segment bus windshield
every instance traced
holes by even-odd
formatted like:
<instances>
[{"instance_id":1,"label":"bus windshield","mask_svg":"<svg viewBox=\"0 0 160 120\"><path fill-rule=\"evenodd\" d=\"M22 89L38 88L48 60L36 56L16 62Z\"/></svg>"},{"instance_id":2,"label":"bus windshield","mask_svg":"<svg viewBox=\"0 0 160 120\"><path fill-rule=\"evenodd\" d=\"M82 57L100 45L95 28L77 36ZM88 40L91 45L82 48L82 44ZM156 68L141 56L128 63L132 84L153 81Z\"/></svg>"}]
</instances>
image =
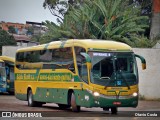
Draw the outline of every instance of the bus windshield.
<instances>
[{"instance_id":1,"label":"bus windshield","mask_svg":"<svg viewBox=\"0 0 160 120\"><path fill-rule=\"evenodd\" d=\"M133 53L129 52L89 52L89 54L91 58L92 65L91 74L91 81L92 83L104 86L125 86L129 88L131 88L128 86L134 85L138 83L138 74L137 70L136 61Z\"/></svg>"}]
</instances>

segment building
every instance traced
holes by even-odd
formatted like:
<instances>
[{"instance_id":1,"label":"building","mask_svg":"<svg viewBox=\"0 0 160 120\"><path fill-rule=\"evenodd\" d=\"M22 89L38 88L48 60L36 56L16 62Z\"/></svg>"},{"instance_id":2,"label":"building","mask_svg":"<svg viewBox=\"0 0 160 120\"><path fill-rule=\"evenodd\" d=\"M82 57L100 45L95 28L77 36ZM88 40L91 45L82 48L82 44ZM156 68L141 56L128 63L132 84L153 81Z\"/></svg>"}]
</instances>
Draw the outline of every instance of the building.
<instances>
[{"instance_id":1,"label":"building","mask_svg":"<svg viewBox=\"0 0 160 120\"><path fill-rule=\"evenodd\" d=\"M15 23L9 22L1 22L1 28L6 31L8 31L10 26L13 26L14 27L17 34L26 34L27 32L27 28L31 27L30 26L29 24Z\"/></svg>"},{"instance_id":2,"label":"building","mask_svg":"<svg viewBox=\"0 0 160 120\"><path fill-rule=\"evenodd\" d=\"M2 55L7 56L9 56L15 58L15 56L17 49L27 47L34 46L40 44L37 42L31 41L30 37L29 37L25 35L21 35L13 34L13 36L15 39L17 43L17 46L3 46L2 49Z\"/></svg>"},{"instance_id":3,"label":"building","mask_svg":"<svg viewBox=\"0 0 160 120\"><path fill-rule=\"evenodd\" d=\"M47 29L46 25L45 27L43 23L34 22L26 21L26 24L31 26L33 29L33 35L40 35L46 33Z\"/></svg>"},{"instance_id":4,"label":"building","mask_svg":"<svg viewBox=\"0 0 160 120\"><path fill-rule=\"evenodd\" d=\"M0 26L3 30L7 31L9 30L9 26L13 26L15 28L16 32L16 34L12 34L15 39L16 43L17 41L17 46L3 46L2 49L2 55L13 57L15 57L16 51L17 49L26 47L38 45L40 43L32 41L31 40L31 36L33 35L37 35L44 34L47 30L47 29L42 23L32 22L26 22L26 24L17 23L7 22L2 22L1 21ZM29 27L33 28L33 33L29 35L28 32L28 28L31 28Z\"/></svg>"},{"instance_id":5,"label":"building","mask_svg":"<svg viewBox=\"0 0 160 120\"><path fill-rule=\"evenodd\" d=\"M37 45L40 43L32 41L31 42L31 38L30 37L25 35L21 35L13 34L13 36L15 39L17 43L17 46L25 47Z\"/></svg>"}]
</instances>

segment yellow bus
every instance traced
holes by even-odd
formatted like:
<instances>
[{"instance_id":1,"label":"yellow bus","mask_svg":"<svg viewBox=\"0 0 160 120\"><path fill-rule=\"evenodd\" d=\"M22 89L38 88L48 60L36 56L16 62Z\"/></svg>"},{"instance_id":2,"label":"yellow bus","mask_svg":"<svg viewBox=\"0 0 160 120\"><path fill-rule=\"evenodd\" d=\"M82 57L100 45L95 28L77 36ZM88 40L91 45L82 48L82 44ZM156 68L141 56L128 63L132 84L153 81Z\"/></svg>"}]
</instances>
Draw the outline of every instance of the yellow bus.
<instances>
[{"instance_id":1,"label":"yellow bus","mask_svg":"<svg viewBox=\"0 0 160 120\"><path fill-rule=\"evenodd\" d=\"M15 62L14 58L13 58L6 56L0 56L0 92L3 93L7 92L11 94L15 93L14 92L14 62Z\"/></svg>"},{"instance_id":2,"label":"yellow bus","mask_svg":"<svg viewBox=\"0 0 160 120\"><path fill-rule=\"evenodd\" d=\"M136 107L138 104L138 72L137 68L136 57L140 58L142 64L142 68L145 69L146 65L145 59L143 57L134 54L131 47L123 43L113 41L99 40L93 40L87 39L85 40L72 39L64 41L56 41L45 44L32 47L24 48L18 50L16 54L15 73L15 97L21 100L28 101L28 106L40 106L45 103L56 103L61 108L70 108L71 106L72 111L76 112L80 111L80 107L100 107L104 110L111 110L112 113L117 113L117 107Z\"/></svg>"}]
</instances>

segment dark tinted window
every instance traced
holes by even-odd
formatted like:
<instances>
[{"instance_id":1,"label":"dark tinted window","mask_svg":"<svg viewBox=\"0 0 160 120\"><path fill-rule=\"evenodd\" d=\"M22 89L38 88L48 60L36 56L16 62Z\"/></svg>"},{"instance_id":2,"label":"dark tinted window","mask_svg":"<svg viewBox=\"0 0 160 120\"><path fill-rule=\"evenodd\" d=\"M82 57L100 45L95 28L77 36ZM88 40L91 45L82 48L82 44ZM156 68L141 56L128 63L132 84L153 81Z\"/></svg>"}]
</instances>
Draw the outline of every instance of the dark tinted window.
<instances>
[{"instance_id":1,"label":"dark tinted window","mask_svg":"<svg viewBox=\"0 0 160 120\"><path fill-rule=\"evenodd\" d=\"M74 68L73 57L72 48L59 48L61 49L56 49L52 50L52 62L54 66L55 64L56 69L62 68L69 69L73 72L74 72Z\"/></svg>"},{"instance_id":2,"label":"dark tinted window","mask_svg":"<svg viewBox=\"0 0 160 120\"><path fill-rule=\"evenodd\" d=\"M21 69L34 69L38 68L47 69L68 69L72 70L73 73L74 71L73 57L72 48L69 47L67 48L52 49L46 50L23 52L18 53L16 58L17 60L16 66Z\"/></svg>"},{"instance_id":3,"label":"dark tinted window","mask_svg":"<svg viewBox=\"0 0 160 120\"><path fill-rule=\"evenodd\" d=\"M24 57L24 53L22 52L21 52L17 54L16 57L17 61L22 62L23 62Z\"/></svg>"}]
</instances>

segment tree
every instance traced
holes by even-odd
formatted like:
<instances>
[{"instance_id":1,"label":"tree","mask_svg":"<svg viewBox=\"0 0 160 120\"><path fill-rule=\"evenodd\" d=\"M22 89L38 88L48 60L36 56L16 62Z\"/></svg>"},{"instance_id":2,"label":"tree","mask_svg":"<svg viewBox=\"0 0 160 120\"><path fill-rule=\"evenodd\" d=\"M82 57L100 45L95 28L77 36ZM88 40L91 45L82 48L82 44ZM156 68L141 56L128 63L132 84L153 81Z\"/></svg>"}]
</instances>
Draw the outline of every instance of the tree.
<instances>
[{"instance_id":1,"label":"tree","mask_svg":"<svg viewBox=\"0 0 160 120\"><path fill-rule=\"evenodd\" d=\"M16 31L14 27L13 26L9 26L8 28L8 32L14 34L16 33Z\"/></svg>"},{"instance_id":2,"label":"tree","mask_svg":"<svg viewBox=\"0 0 160 120\"><path fill-rule=\"evenodd\" d=\"M152 12L151 25L150 38L151 40L158 39L156 40L160 39L160 0L153 0L152 9L153 7L152 11L154 12Z\"/></svg>"},{"instance_id":3,"label":"tree","mask_svg":"<svg viewBox=\"0 0 160 120\"><path fill-rule=\"evenodd\" d=\"M13 36L8 34L6 31L2 30L0 30L0 54L2 54L2 46L7 45L16 45L16 44L15 40Z\"/></svg>"},{"instance_id":4,"label":"tree","mask_svg":"<svg viewBox=\"0 0 160 120\"><path fill-rule=\"evenodd\" d=\"M34 31L34 30L33 26L31 26L27 28L27 34L29 35L33 35Z\"/></svg>"},{"instance_id":5,"label":"tree","mask_svg":"<svg viewBox=\"0 0 160 120\"><path fill-rule=\"evenodd\" d=\"M82 3L84 1L82 0L45 0L43 4L43 6L45 9L48 8L53 16L57 17L57 22L61 23L63 22L63 18L67 13L70 9L70 6L76 6Z\"/></svg>"},{"instance_id":6,"label":"tree","mask_svg":"<svg viewBox=\"0 0 160 120\"><path fill-rule=\"evenodd\" d=\"M135 45L135 41L138 41L141 35L145 30L145 28L149 26L147 25L141 21L145 20L149 18L145 16L141 16L141 8L136 6L135 4L129 4L129 0L94 0L90 1L86 0L83 0L83 4L79 6L75 7L70 7L70 11L65 15L63 21L64 22L59 25L55 25L57 24L50 22L46 22L46 26L49 28L49 32L45 35L49 36L53 36L53 38L78 38L105 39L110 39L120 41L128 44L133 46Z\"/></svg>"},{"instance_id":7,"label":"tree","mask_svg":"<svg viewBox=\"0 0 160 120\"><path fill-rule=\"evenodd\" d=\"M64 14L66 13L68 6L68 2L67 1L55 0L45 0L44 4L43 2L43 7L46 8L48 8L50 11L52 15L57 17L57 21L60 21L58 22L63 21Z\"/></svg>"},{"instance_id":8,"label":"tree","mask_svg":"<svg viewBox=\"0 0 160 120\"><path fill-rule=\"evenodd\" d=\"M147 22L145 23L149 25L151 24L151 20L152 8L152 0L130 0L130 4L133 4L134 2L135 5L140 7L141 9L141 15L143 16L147 16L150 18L147 20L141 22ZM145 29L144 35L148 38L150 37L150 26L149 27Z\"/></svg>"}]
</instances>

